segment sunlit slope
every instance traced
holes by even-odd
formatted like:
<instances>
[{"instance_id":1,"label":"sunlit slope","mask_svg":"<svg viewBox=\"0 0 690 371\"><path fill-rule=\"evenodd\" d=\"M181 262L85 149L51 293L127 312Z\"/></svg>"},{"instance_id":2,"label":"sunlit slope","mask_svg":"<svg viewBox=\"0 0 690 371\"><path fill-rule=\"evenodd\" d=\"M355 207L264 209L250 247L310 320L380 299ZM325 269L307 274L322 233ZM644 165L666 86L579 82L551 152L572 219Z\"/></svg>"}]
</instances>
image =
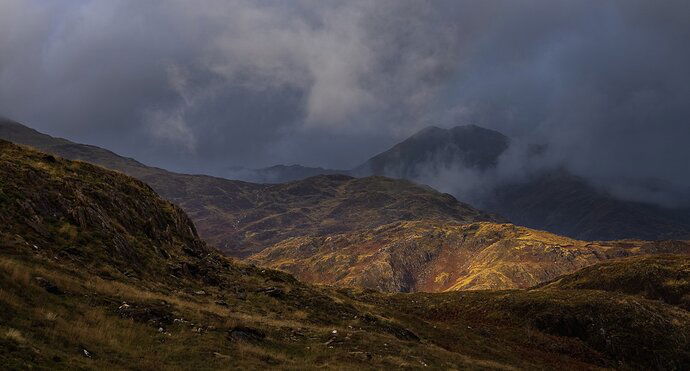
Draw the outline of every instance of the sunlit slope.
<instances>
[{"instance_id":1,"label":"sunlit slope","mask_svg":"<svg viewBox=\"0 0 690 371\"><path fill-rule=\"evenodd\" d=\"M673 253L690 254L690 243L682 241L650 242L640 241L586 242L513 225L484 222L467 224L441 223L434 221L395 222L372 230L321 237L301 237L285 240L251 258L257 264L287 271L308 282L371 288L386 291L433 291L526 288L607 259L640 254Z\"/></svg>"}]
</instances>

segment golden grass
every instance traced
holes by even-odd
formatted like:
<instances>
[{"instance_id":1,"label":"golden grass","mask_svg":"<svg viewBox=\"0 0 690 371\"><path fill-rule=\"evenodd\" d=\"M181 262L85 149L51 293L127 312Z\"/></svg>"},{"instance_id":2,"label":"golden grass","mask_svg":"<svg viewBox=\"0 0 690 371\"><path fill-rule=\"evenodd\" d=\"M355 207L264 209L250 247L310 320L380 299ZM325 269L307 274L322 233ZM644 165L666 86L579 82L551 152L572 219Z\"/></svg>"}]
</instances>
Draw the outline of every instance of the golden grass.
<instances>
[{"instance_id":1,"label":"golden grass","mask_svg":"<svg viewBox=\"0 0 690 371\"><path fill-rule=\"evenodd\" d=\"M126 302L142 302L165 301L177 309L184 311L184 319L198 321L212 314L223 318L222 327L231 328L241 324L249 324L262 329L289 327L295 328L299 327L319 332L328 333L332 328L313 325L300 321L309 317L306 311L294 311L291 319L266 315L258 315L234 312L227 308L211 302L196 302L201 299L155 292L116 281L105 280L99 277L91 276L87 279L82 279L78 276L71 276L39 266L27 266L22 261L0 256L0 269L10 273L14 281L28 287L32 276L40 276L49 280L62 289L72 293L96 294L113 298ZM122 327L122 320L116 317L108 316L103 310L84 307L78 319L68 313L61 313L56 310L42 307L34 310L35 317L50 322L51 328L47 335L54 340L59 337L72 342L95 343L110 347L122 346L124 342L145 330L144 338L150 336L152 332L150 327ZM19 307L19 299L10 292L0 289L0 300ZM72 325L76 321L82 325L76 327Z\"/></svg>"},{"instance_id":2,"label":"golden grass","mask_svg":"<svg viewBox=\"0 0 690 371\"><path fill-rule=\"evenodd\" d=\"M6 329L5 334L4 334L6 338L14 341L18 343L22 343L26 342L26 340L20 331L16 329L11 328L7 330Z\"/></svg>"},{"instance_id":3,"label":"golden grass","mask_svg":"<svg viewBox=\"0 0 690 371\"><path fill-rule=\"evenodd\" d=\"M50 322L56 321L58 317L58 315L52 312L49 312L49 311L45 313L45 319Z\"/></svg>"},{"instance_id":4,"label":"golden grass","mask_svg":"<svg viewBox=\"0 0 690 371\"><path fill-rule=\"evenodd\" d=\"M129 321L124 327L122 319L107 314L103 309L83 306L78 308L79 313L75 319L68 320L61 319L56 321L56 325L52 329L47 331L46 336L61 337L73 343L93 344L100 347L105 346L116 349L125 347L129 348L133 344L137 344L137 348L145 348L150 342L151 334L155 334L155 330L149 326L142 325ZM73 326L76 319L80 326Z\"/></svg>"}]
</instances>

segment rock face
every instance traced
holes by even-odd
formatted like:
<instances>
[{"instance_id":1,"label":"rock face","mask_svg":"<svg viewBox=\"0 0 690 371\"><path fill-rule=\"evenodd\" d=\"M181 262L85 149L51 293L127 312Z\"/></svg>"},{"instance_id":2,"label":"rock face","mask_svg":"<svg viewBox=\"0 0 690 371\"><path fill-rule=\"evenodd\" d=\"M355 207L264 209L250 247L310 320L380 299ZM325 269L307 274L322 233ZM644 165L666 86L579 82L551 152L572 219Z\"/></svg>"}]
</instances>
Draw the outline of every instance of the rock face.
<instances>
[{"instance_id":1,"label":"rock face","mask_svg":"<svg viewBox=\"0 0 690 371\"><path fill-rule=\"evenodd\" d=\"M636 241L584 242L509 224L500 224L487 222L466 224L415 221L394 223L371 230L321 237L299 237L285 240L251 257L257 264L286 271L307 282L369 288L383 291L398 292L422 291L433 292L465 290L527 288L608 259L643 254L673 253L678 254L690 254L690 242L678 241L654 242Z\"/></svg>"},{"instance_id":2,"label":"rock face","mask_svg":"<svg viewBox=\"0 0 690 371\"><path fill-rule=\"evenodd\" d=\"M342 175L319 176L284 184L256 184L207 176L179 174L148 166L97 147L78 144L44 135L17 123L5 122L0 124L0 138L7 138L67 158L91 162L135 177L149 184L157 193L181 207L195 223L202 238L228 255L239 257L245 257L288 237L310 234L317 235L352 231L364 228L372 228L395 221L427 218L463 222L504 219L480 211L458 201L454 197L407 181L376 177L358 179Z\"/></svg>"}]
</instances>

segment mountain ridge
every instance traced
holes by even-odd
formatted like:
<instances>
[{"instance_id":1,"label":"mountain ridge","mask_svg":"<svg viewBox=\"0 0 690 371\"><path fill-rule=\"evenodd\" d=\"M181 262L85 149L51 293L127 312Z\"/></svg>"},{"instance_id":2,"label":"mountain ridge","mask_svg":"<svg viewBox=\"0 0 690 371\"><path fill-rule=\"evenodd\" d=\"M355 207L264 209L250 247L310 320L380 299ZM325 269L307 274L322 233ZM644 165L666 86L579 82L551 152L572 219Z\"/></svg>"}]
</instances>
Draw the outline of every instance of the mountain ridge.
<instances>
[{"instance_id":1,"label":"mountain ridge","mask_svg":"<svg viewBox=\"0 0 690 371\"><path fill-rule=\"evenodd\" d=\"M582 240L614 240L628 238L651 240L676 239L690 239L690 208L673 209L644 202L623 200L595 186L591 182L560 167L533 170L526 178L504 179L498 182L490 179L483 190L472 197L472 203L480 208L503 216L514 223L536 229L545 230ZM441 182L448 188L453 189L453 182L459 182L458 187L463 190L463 171L469 170L473 173L471 183L494 171L501 155L509 148L511 141L501 133L474 125L464 125L446 129L431 125L421 130L349 171L349 175L360 176L380 175L411 180L421 184ZM529 150L529 156L542 156L546 146L532 146Z\"/></svg>"},{"instance_id":2,"label":"mountain ridge","mask_svg":"<svg viewBox=\"0 0 690 371\"><path fill-rule=\"evenodd\" d=\"M165 198L181 207L194 221L201 236L212 245L233 256L245 257L277 242L279 238L314 233L319 234L348 231L377 226L399 220L407 220L430 216L461 221L504 220L500 217L479 211L449 195L440 193L426 186L420 186L406 180L397 180L380 177L358 178L342 175L319 176L283 184L258 184L203 175L179 174L148 166L97 147L73 143L63 139L56 139L14 122L0 124L0 138L11 138L21 144L34 145L40 149L66 158L87 161L131 175L147 183Z\"/></svg>"}]
</instances>

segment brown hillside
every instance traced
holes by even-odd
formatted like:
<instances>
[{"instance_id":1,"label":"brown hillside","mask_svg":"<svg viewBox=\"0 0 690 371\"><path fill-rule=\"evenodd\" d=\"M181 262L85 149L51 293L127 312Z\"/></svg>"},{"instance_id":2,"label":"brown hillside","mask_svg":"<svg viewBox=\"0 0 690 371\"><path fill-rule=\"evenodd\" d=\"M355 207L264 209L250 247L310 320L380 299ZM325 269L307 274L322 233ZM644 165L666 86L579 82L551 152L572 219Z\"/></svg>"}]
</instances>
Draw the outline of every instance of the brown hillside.
<instances>
[{"instance_id":1,"label":"brown hillside","mask_svg":"<svg viewBox=\"0 0 690 371\"><path fill-rule=\"evenodd\" d=\"M690 254L690 243L681 241L657 242L631 241L597 242L584 242L509 224L499 224L486 222L469 224L441 223L430 221L414 221L393 223L373 230L321 237L299 237L286 240L253 256L250 260L260 265L287 271L308 282L370 288L385 291L419 291L434 292L460 290L526 288L607 259L641 254L670 253Z\"/></svg>"},{"instance_id":2,"label":"brown hillside","mask_svg":"<svg viewBox=\"0 0 690 371\"><path fill-rule=\"evenodd\" d=\"M661 300L669 304L676 305L690 311L690 256L676 255L661 255L657 256L639 256L614 260L597 264L558 278L554 281L543 284L539 288L548 289L587 289L617 292L633 295L639 295L650 299Z\"/></svg>"}]
</instances>

